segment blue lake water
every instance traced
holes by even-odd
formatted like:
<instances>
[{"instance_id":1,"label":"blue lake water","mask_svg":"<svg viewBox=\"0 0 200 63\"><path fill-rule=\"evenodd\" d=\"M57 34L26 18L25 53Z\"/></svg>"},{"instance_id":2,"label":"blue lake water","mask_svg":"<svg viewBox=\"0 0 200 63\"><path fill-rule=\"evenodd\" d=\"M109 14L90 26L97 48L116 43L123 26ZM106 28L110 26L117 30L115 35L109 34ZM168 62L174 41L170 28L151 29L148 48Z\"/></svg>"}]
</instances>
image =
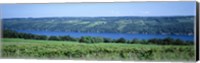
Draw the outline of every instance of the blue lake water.
<instances>
[{"instance_id":1,"label":"blue lake water","mask_svg":"<svg viewBox=\"0 0 200 63\"><path fill-rule=\"evenodd\" d=\"M185 35L166 35L152 34L129 34L115 33L86 33L72 32L56 32L42 31L33 31L21 30L17 30L17 32L29 33L41 35L54 36L63 36L68 35L73 37L80 38L82 36L87 36L100 37L104 37L108 38L117 39L122 37L126 39L131 40L135 38L140 39L150 39L155 38L159 38L163 39L161 38L171 37L175 39L190 40L194 40L194 36L192 34L191 36Z\"/></svg>"}]
</instances>

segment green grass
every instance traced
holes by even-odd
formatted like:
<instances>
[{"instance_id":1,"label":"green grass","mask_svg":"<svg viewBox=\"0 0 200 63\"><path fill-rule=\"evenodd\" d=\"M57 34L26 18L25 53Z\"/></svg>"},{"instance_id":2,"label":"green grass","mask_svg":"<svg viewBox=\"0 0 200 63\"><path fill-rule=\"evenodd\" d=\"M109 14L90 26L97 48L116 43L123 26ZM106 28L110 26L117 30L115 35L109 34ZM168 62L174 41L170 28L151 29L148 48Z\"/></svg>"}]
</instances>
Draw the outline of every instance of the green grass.
<instances>
[{"instance_id":1,"label":"green grass","mask_svg":"<svg viewBox=\"0 0 200 63\"><path fill-rule=\"evenodd\" d=\"M193 61L195 60L194 47L190 45L191 46L185 46L161 45L152 45L132 44L128 44L108 43L99 43L91 44L81 43L69 41L57 41L37 40L29 40L21 39L7 38L3 38L2 41L2 57L5 58L39 58L58 59L77 59L96 60L147 60L166 61Z\"/></svg>"}]
</instances>

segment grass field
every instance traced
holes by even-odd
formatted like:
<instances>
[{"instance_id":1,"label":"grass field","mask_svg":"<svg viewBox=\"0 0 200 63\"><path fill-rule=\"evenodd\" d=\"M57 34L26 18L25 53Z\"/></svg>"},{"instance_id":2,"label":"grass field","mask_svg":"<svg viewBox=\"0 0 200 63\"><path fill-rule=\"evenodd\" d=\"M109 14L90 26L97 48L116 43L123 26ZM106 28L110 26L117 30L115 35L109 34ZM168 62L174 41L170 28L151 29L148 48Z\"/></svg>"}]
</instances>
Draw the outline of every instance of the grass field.
<instances>
[{"instance_id":1,"label":"grass field","mask_svg":"<svg viewBox=\"0 0 200 63\"><path fill-rule=\"evenodd\" d=\"M42 59L40 58L51 59L76 59L95 60L141 60L167 61L194 61L195 59L194 46L190 45L191 46L185 46L165 45L152 45L132 44L128 44L108 43L100 43L90 44L82 43L67 41L59 41L31 40L20 39L8 38L3 38L2 41L2 57L5 58L35 58Z\"/></svg>"}]
</instances>

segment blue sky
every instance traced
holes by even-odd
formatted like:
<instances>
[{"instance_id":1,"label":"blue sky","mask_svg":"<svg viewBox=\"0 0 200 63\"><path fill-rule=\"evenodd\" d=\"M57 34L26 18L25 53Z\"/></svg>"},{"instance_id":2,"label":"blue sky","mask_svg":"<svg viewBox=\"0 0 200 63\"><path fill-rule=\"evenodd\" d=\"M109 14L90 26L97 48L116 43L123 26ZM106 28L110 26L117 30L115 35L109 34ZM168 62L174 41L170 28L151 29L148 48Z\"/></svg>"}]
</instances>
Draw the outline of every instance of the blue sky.
<instances>
[{"instance_id":1,"label":"blue sky","mask_svg":"<svg viewBox=\"0 0 200 63\"><path fill-rule=\"evenodd\" d=\"M74 3L50 4L1 4L0 6L1 14L2 18L18 18L37 17L82 17L80 16L88 17L107 16L179 16L192 15L196 15L196 10L195 6L196 2L130 2L128 3Z\"/></svg>"}]
</instances>

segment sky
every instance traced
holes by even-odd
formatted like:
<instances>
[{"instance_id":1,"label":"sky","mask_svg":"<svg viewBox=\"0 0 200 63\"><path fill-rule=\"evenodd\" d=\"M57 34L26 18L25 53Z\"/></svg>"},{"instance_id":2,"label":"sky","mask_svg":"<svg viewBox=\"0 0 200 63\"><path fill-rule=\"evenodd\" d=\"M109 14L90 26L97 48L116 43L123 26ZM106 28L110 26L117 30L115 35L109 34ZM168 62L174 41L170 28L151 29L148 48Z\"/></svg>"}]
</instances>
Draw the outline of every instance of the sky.
<instances>
[{"instance_id":1,"label":"sky","mask_svg":"<svg viewBox=\"0 0 200 63\"><path fill-rule=\"evenodd\" d=\"M0 16L3 18L26 18L43 17L91 17L110 16L181 16L196 15L196 2L128 2L125 3L69 3L51 4L0 4L0 10L1 14Z\"/></svg>"}]
</instances>

